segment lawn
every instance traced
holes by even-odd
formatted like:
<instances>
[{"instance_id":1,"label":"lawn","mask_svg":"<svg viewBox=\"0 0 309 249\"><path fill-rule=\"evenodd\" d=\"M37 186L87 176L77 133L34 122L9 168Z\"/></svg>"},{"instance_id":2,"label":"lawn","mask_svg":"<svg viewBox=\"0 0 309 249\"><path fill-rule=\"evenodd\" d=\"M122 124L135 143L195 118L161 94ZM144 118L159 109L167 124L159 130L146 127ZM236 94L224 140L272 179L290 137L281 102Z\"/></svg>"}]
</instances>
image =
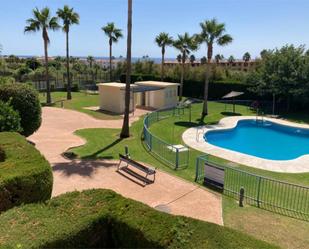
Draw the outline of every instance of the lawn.
<instances>
[{"instance_id":1,"label":"lawn","mask_svg":"<svg viewBox=\"0 0 309 249\"><path fill-rule=\"evenodd\" d=\"M52 98L53 106L56 107L61 107L61 101L59 100L64 100L63 103L63 108L79 111L85 113L94 117L95 118L104 120L113 119L120 119L121 117L122 116L106 112L86 109L84 108L88 107L95 107L99 106L99 95L97 94L88 94L81 92L72 92L72 99L70 100L66 100L66 92L52 92ZM40 93L39 97L42 104L43 106L46 102L46 97L44 93Z\"/></svg>"},{"instance_id":2,"label":"lawn","mask_svg":"<svg viewBox=\"0 0 309 249\"><path fill-rule=\"evenodd\" d=\"M190 181L194 181L196 157L204 153L194 150L190 150L190 157L188 167L184 169L175 171L164 163L157 160L154 156L147 152L141 140L141 134L143 126L143 120L139 120L132 125L131 130L131 137L127 139L119 139L120 129L88 129L76 131L76 134L86 139L88 144L80 147L72 149L80 158L94 158L117 159L119 152L124 152L124 146L128 144L130 153L133 159L153 165L166 171ZM278 245L285 247L288 245L294 245L294 240L297 239L299 245L306 244L306 237L303 233L299 233L297 229L292 229L300 224L308 234L309 230L307 222L294 219L279 215L253 207L248 207L241 209L236 205L229 205L235 201L229 198L224 198L224 219L225 225L241 230L246 231L259 238L263 238L272 243L271 234L276 230L277 241ZM191 123L188 122L188 113L182 116L165 119L153 124L150 128L151 132L156 135L173 144L183 143L181 135L188 127L200 124L200 115L202 104L193 104L191 114L192 116ZM303 174L289 174L272 172L253 168L229 162L220 158L212 157L213 161L232 166L257 174L293 183L305 185L309 185L309 173ZM226 116L233 115L226 110L226 106L221 103L209 102L209 115L205 118L204 123L209 124L217 123L220 119ZM241 115L255 115L245 106L236 106L236 111ZM269 236L265 236L265 231L263 227L268 220L273 222L272 230L269 229ZM246 226L242 226L240 215L246 211ZM290 231L291 236L286 236L286 230ZM298 116L297 122L302 122L301 116ZM255 213L260 218L256 219ZM284 225L285 229L281 229Z\"/></svg>"}]
</instances>

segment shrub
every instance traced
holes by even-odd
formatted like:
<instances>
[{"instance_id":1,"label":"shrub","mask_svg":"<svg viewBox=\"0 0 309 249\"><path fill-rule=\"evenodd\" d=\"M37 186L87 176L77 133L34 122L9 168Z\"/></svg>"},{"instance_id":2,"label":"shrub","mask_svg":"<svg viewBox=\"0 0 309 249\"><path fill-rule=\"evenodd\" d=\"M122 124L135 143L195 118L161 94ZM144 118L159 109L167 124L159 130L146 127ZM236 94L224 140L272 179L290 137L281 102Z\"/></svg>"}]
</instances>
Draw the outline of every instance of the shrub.
<instances>
[{"instance_id":1,"label":"shrub","mask_svg":"<svg viewBox=\"0 0 309 249\"><path fill-rule=\"evenodd\" d=\"M5 102L0 101L0 132L7 131L14 131L18 132L21 131L20 122L20 118L19 113L14 110L8 103L3 103Z\"/></svg>"},{"instance_id":2,"label":"shrub","mask_svg":"<svg viewBox=\"0 0 309 249\"><path fill-rule=\"evenodd\" d=\"M47 203L31 204L7 211L0 216L0 240L3 248L91 248L202 248L217 249L226 248L230 249L247 248L264 248L270 249L275 247L265 242L260 241L240 232L222 226L185 217L171 215L157 211L141 203L123 197L110 190L97 190L80 192L73 192L54 198Z\"/></svg>"},{"instance_id":3,"label":"shrub","mask_svg":"<svg viewBox=\"0 0 309 249\"><path fill-rule=\"evenodd\" d=\"M22 135L29 136L39 128L41 124L41 108L39 99L37 91L29 85L17 83L18 84L8 84L0 85L0 100L6 102L10 101L10 103L15 110L18 111L21 119Z\"/></svg>"},{"instance_id":4,"label":"shrub","mask_svg":"<svg viewBox=\"0 0 309 249\"><path fill-rule=\"evenodd\" d=\"M4 150L3 151L2 147L0 147L0 162L4 162L4 161L6 157Z\"/></svg>"},{"instance_id":5,"label":"shrub","mask_svg":"<svg viewBox=\"0 0 309 249\"><path fill-rule=\"evenodd\" d=\"M28 143L24 137L17 133L9 132L0 132L0 145L5 153L6 156L6 160L0 164L0 212L23 203L28 203L42 201L49 199L51 195L53 178L50 165L39 152L32 145Z\"/></svg>"}]
</instances>

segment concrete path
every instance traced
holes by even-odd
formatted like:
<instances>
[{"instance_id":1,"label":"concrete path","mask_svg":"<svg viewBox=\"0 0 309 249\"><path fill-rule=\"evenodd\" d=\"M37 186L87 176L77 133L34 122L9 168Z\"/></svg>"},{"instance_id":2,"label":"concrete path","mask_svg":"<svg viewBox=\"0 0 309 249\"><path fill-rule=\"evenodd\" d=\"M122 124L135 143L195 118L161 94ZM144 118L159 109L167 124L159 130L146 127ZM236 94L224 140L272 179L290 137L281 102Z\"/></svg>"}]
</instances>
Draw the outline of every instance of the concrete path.
<instances>
[{"instance_id":1,"label":"concrete path","mask_svg":"<svg viewBox=\"0 0 309 249\"><path fill-rule=\"evenodd\" d=\"M51 164L54 176L53 197L69 191L96 188L102 188L111 189L119 193L124 196L140 201L150 206L169 213L187 216L223 225L222 216L221 196L201 188L191 183L161 171L157 172L156 180L154 184L143 186L134 181L134 179L124 172L116 172L118 161L102 160L67 160L60 155L69 148L73 146L78 146L86 143L81 138L73 134L75 130L86 128L120 128L122 125L122 120L98 120L79 112L64 109L48 107L44 107L42 116L43 120L41 129L30 137L30 140L36 143L36 146ZM144 114L144 111L139 111L131 121L137 120L140 115Z\"/></svg>"}]
</instances>

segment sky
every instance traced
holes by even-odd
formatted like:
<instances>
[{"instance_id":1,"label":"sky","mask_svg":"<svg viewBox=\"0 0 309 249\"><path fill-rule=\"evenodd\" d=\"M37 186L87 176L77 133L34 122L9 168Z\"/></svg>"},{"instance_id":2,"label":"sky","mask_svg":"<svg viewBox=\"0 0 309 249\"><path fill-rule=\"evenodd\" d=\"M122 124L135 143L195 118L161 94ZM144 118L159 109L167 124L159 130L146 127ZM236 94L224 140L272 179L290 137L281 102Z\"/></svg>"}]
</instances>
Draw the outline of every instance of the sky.
<instances>
[{"instance_id":1,"label":"sky","mask_svg":"<svg viewBox=\"0 0 309 249\"><path fill-rule=\"evenodd\" d=\"M244 53L248 51L254 59L262 49L272 49L288 44L300 45L305 44L309 49L309 0L165 0L133 0L132 57L141 57L145 55L152 57L160 57L161 53L154 41L156 35L161 32L167 32L174 37L185 32L192 34L200 32L199 22L216 17L218 21L226 23L226 30L234 39L233 43L227 46L214 48L214 54L220 53L227 57L231 55L240 59ZM114 57L126 56L127 0L0 0L0 43L3 49L2 54L29 55L43 56L43 43L41 33L29 34L24 34L23 30L27 19L32 16L32 9L36 7L40 8L49 6L53 14L60 8L67 4L80 14L80 25L72 27L70 31L70 53L74 56L108 56L108 40L100 28L110 22L115 22L116 26L123 30L124 38L112 47ZM50 56L65 55L65 37L62 31L52 32L48 33L51 41L49 51ZM179 52L173 48L167 48L166 58L175 58ZM203 45L194 54L198 59L206 54L206 49Z\"/></svg>"}]
</instances>

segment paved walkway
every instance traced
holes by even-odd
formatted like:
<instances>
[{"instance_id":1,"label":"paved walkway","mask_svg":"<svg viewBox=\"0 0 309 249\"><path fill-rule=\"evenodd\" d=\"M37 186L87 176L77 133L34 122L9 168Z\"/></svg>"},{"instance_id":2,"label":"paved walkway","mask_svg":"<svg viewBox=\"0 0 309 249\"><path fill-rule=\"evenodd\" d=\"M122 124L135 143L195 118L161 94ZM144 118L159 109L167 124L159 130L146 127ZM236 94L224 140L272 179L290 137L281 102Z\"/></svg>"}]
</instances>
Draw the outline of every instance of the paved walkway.
<instances>
[{"instance_id":1,"label":"paved walkway","mask_svg":"<svg viewBox=\"0 0 309 249\"><path fill-rule=\"evenodd\" d=\"M114 190L122 195L142 202L157 209L175 214L187 216L223 225L222 216L221 196L208 191L181 179L161 171L157 171L156 181L154 184L150 184L144 187L137 183L125 173L117 173L116 169L118 161L102 160L67 160L60 155L70 147L84 144L84 140L73 134L75 130L86 128L120 128L122 125L122 120L98 120L79 112L64 109L48 107L44 107L42 116L43 120L41 128L34 134L30 138L45 157L51 163L54 177L53 197L69 191L96 188L105 188ZM131 119L132 122L145 112L141 111Z\"/></svg>"}]
</instances>

